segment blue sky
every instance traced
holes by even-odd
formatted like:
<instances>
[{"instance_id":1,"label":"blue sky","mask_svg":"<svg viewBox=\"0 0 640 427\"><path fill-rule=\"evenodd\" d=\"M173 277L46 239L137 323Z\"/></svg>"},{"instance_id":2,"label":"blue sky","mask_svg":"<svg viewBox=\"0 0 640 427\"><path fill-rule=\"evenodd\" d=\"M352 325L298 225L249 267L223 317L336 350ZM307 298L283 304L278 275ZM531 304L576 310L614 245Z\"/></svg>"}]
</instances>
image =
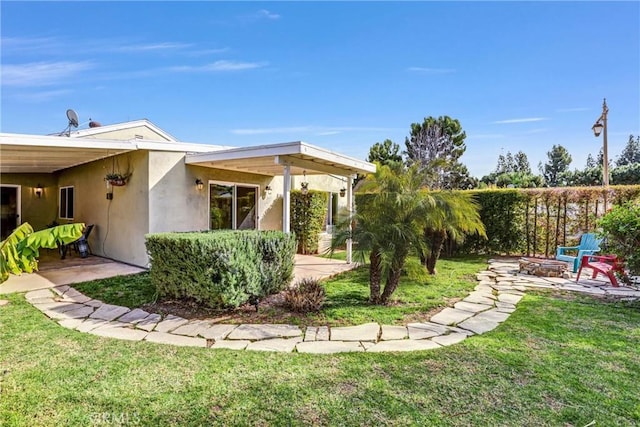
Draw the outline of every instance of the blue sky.
<instances>
[{"instance_id":1,"label":"blue sky","mask_svg":"<svg viewBox=\"0 0 640 427\"><path fill-rule=\"evenodd\" d=\"M614 159L626 144L629 134L640 135L640 2L237 2L2 2L1 6L1 132L45 134L62 131L67 123L65 112L69 107L78 112L82 129L90 119L106 124L146 118L182 141L240 146L300 140L359 158L366 158L371 144L389 138L403 146L411 124L429 116L447 115L459 119L467 134L467 151L461 159L478 178L494 170L499 153L525 151L534 169L555 143L565 146L573 156L571 167L583 168L587 153L597 154L603 139L594 137L590 127L600 115L604 96L609 104L609 153Z\"/></svg>"}]
</instances>

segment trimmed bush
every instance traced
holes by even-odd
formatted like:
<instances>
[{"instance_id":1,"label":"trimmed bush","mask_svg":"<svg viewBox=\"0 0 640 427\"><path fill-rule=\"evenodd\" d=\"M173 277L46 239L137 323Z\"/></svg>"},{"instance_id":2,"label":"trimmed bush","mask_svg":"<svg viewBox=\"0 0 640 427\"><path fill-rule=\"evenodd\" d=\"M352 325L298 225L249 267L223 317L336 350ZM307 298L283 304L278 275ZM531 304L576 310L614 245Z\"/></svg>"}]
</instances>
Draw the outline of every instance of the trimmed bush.
<instances>
[{"instance_id":1,"label":"trimmed bush","mask_svg":"<svg viewBox=\"0 0 640 427\"><path fill-rule=\"evenodd\" d=\"M293 288L286 291L285 296L285 304L293 311L301 313L316 312L320 310L325 299L326 292L322 284L317 279L307 278L301 281Z\"/></svg>"},{"instance_id":2,"label":"trimmed bush","mask_svg":"<svg viewBox=\"0 0 640 427\"><path fill-rule=\"evenodd\" d=\"M296 236L298 246L297 251L302 254L314 254L318 252L318 244L319 236L323 228L327 211L328 201L328 193L317 191L309 191L305 194L298 190L291 192L291 226Z\"/></svg>"},{"instance_id":3,"label":"trimmed bush","mask_svg":"<svg viewBox=\"0 0 640 427\"><path fill-rule=\"evenodd\" d=\"M237 307L247 302L251 296L260 298L283 290L291 281L293 274L295 243L293 235L275 231L255 231L219 231L196 233L164 233L150 234L146 236L146 247L151 259L151 267L150 274L152 282L161 296L180 299L188 298L213 308Z\"/></svg>"}]
</instances>

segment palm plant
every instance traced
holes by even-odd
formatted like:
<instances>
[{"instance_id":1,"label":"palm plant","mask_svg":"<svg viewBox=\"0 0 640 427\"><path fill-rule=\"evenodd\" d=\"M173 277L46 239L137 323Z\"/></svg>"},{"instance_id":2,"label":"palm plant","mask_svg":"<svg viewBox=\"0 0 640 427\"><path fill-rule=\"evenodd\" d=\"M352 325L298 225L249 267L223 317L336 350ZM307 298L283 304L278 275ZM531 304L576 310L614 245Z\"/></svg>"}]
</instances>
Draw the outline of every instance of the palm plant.
<instances>
[{"instance_id":1,"label":"palm plant","mask_svg":"<svg viewBox=\"0 0 640 427\"><path fill-rule=\"evenodd\" d=\"M459 191L455 192L447 191L438 191L430 193L434 204L425 218L424 239L424 245L418 248L418 253L423 264L431 275L437 274L436 263L439 257L444 243L447 237L457 243L461 243L466 235L476 233L486 238L485 229L479 213L479 205L475 202L470 194Z\"/></svg>"},{"instance_id":2,"label":"palm plant","mask_svg":"<svg viewBox=\"0 0 640 427\"><path fill-rule=\"evenodd\" d=\"M357 212L343 224L338 226L332 242L332 250L343 245L348 238L352 238L355 244L356 259L363 262L368 255L369 260L370 302L374 304L386 304L398 285L405 262L412 250L416 250L431 273L435 275L435 265L447 234L458 242L466 233L477 232L484 235L484 227L480 219L477 206L469 195L461 192L439 191L431 192L424 188L425 174L417 164L406 169L399 164L378 166L376 173L367 177L361 184L358 193ZM350 232L346 226L350 223L354 225ZM383 277L385 282L382 289Z\"/></svg>"}]
</instances>

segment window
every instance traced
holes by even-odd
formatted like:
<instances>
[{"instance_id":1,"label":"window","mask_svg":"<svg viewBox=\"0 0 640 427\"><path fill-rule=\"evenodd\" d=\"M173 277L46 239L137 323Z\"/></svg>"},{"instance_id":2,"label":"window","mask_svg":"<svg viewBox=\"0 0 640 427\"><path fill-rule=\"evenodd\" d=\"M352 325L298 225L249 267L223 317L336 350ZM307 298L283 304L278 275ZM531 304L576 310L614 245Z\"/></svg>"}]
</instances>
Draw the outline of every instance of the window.
<instances>
[{"instance_id":1,"label":"window","mask_svg":"<svg viewBox=\"0 0 640 427\"><path fill-rule=\"evenodd\" d=\"M74 219L74 187L69 186L60 188L59 207L59 219Z\"/></svg>"},{"instance_id":2,"label":"window","mask_svg":"<svg viewBox=\"0 0 640 427\"><path fill-rule=\"evenodd\" d=\"M258 187L228 183L209 183L209 207L210 229L214 230L219 229L257 229L257 201Z\"/></svg>"},{"instance_id":3,"label":"window","mask_svg":"<svg viewBox=\"0 0 640 427\"><path fill-rule=\"evenodd\" d=\"M333 233L333 227L336 223L338 219L338 193L329 193L328 201L327 212L325 219L325 226L324 228L327 233Z\"/></svg>"}]
</instances>

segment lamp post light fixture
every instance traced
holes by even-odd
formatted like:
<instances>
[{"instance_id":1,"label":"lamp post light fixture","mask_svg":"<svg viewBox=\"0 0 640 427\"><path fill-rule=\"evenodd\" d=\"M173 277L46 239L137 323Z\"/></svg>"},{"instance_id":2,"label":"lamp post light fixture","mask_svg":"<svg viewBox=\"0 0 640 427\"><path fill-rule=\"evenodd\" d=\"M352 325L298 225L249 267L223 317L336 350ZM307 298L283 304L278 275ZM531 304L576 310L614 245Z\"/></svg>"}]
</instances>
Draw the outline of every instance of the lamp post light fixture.
<instances>
[{"instance_id":1,"label":"lamp post light fixture","mask_svg":"<svg viewBox=\"0 0 640 427\"><path fill-rule=\"evenodd\" d=\"M308 192L308 184L309 184L306 180L306 171L307 170L303 171L303 180L301 183L301 191L303 195L306 195Z\"/></svg>"},{"instance_id":2,"label":"lamp post light fixture","mask_svg":"<svg viewBox=\"0 0 640 427\"><path fill-rule=\"evenodd\" d=\"M592 127L595 137L599 137L602 132L603 135L603 184L605 188L609 186L608 156L607 126L607 121L608 109L605 97L602 108L603 108L601 116L597 119L595 123Z\"/></svg>"}]
</instances>

